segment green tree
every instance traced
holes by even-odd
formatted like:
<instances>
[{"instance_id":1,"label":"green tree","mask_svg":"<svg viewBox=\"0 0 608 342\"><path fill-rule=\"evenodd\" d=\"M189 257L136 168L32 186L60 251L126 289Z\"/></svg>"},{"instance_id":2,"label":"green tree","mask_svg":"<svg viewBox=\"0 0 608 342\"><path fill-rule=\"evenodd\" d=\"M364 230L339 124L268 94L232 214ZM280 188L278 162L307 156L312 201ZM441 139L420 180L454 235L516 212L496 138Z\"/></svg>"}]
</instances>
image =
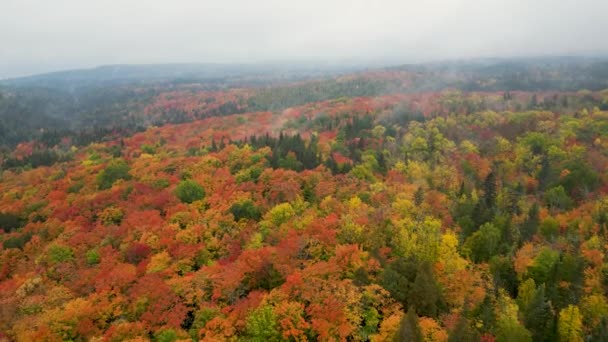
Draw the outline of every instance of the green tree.
<instances>
[{"instance_id":1,"label":"green tree","mask_svg":"<svg viewBox=\"0 0 608 342\"><path fill-rule=\"evenodd\" d=\"M544 247L536 257L533 264L528 268L528 274L535 280L536 284L540 284L547 283L554 277L554 271L556 267L560 257L558 252L548 247Z\"/></svg>"},{"instance_id":2,"label":"green tree","mask_svg":"<svg viewBox=\"0 0 608 342\"><path fill-rule=\"evenodd\" d=\"M178 336L176 332L172 329L165 329L156 333L154 337L154 341L157 342L173 342L178 340Z\"/></svg>"},{"instance_id":3,"label":"green tree","mask_svg":"<svg viewBox=\"0 0 608 342\"><path fill-rule=\"evenodd\" d=\"M234 217L236 222L242 219L251 219L257 221L259 221L261 217L261 212L259 208L250 200L246 200L241 202L235 203L231 206L230 211Z\"/></svg>"},{"instance_id":4,"label":"green tree","mask_svg":"<svg viewBox=\"0 0 608 342\"><path fill-rule=\"evenodd\" d=\"M533 342L532 337L529 331L525 328L515 319L501 319L498 323L496 338L496 342Z\"/></svg>"},{"instance_id":5,"label":"green tree","mask_svg":"<svg viewBox=\"0 0 608 342\"><path fill-rule=\"evenodd\" d=\"M99 263L101 259L100 256L100 255L97 249L92 249L88 251L87 250L85 257L86 257L86 261L88 265L94 265Z\"/></svg>"},{"instance_id":6,"label":"green tree","mask_svg":"<svg viewBox=\"0 0 608 342\"><path fill-rule=\"evenodd\" d=\"M383 274L382 283L383 287L389 291L394 299L402 304L404 307L413 306L418 314L431 317L436 317L440 311L444 309L445 303L439 285L436 281L432 272L431 262L425 261L419 261L412 259L399 258L387 267Z\"/></svg>"},{"instance_id":7,"label":"green tree","mask_svg":"<svg viewBox=\"0 0 608 342\"><path fill-rule=\"evenodd\" d=\"M497 254L502 235L499 229L495 227L492 223L486 223L481 226L479 230L469 237L465 242L463 247L466 254L470 256L473 261L480 262L488 261L491 257Z\"/></svg>"},{"instance_id":8,"label":"green tree","mask_svg":"<svg viewBox=\"0 0 608 342\"><path fill-rule=\"evenodd\" d=\"M408 302L411 285L415 281L417 264L414 260L410 260L400 257L385 268L382 277L382 284L384 288L390 292L392 297L406 308Z\"/></svg>"},{"instance_id":9,"label":"green tree","mask_svg":"<svg viewBox=\"0 0 608 342\"><path fill-rule=\"evenodd\" d=\"M523 318L524 325L530 330L534 341L551 341L555 339L554 330L554 314L551 305L546 298L545 293L545 286L543 283L539 288L535 290L533 296L529 302L528 305L522 308Z\"/></svg>"},{"instance_id":10,"label":"green tree","mask_svg":"<svg viewBox=\"0 0 608 342\"><path fill-rule=\"evenodd\" d=\"M114 159L109 163L107 167L98 174L97 179L98 188L102 190L111 188L115 181L121 179L127 180L131 178L130 173L130 167L124 160L120 159Z\"/></svg>"},{"instance_id":11,"label":"green tree","mask_svg":"<svg viewBox=\"0 0 608 342\"><path fill-rule=\"evenodd\" d=\"M416 277L411 287L409 298L409 303L415 307L417 313L424 316L433 317L437 317L439 309L443 306L443 300L440 287L439 286L434 278L431 265L428 261L424 261L419 264L416 274Z\"/></svg>"},{"instance_id":12,"label":"green tree","mask_svg":"<svg viewBox=\"0 0 608 342\"><path fill-rule=\"evenodd\" d=\"M422 187L418 187L418 188L414 194L414 203L417 205L415 206L419 206L423 203L424 199L424 191Z\"/></svg>"},{"instance_id":13,"label":"green tree","mask_svg":"<svg viewBox=\"0 0 608 342\"><path fill-rule=\"evenodd\" d=\"M537 203L534 203L528 212L526 219L523 223L520 229L521 237L523 241L529 241L537 232L539 224L540 219L539 214L539 207Z\"/></svg>"},{"instance_id":14,"label":"green tree","mask_svg":"<svg viewBox=\"0 0 608 342\"><path fill-rule=\"evenodd\" d=\"M278 321L272 307L268 305L263 305L251 312L246 321L246 329L247 341L257 342L274 341L281 341L281 335L278 329Z\"/></svg>"},{"instance_id":15,"label":"green tree","mask_svg":"<svg viewBox=\"0 0 608 342\"><path fill-rule=\"evenodd\" d=\"M180 199L181 202L186 203L191 203L195 201L203 199L205 196L205 191L203 187L199 184L193 180L184 180L179 183L176 188L175 192L176 196Z\"/></svg>"},{"instance_id":16,"label":"green tree","mask_svg":"<svg viewBox=\"0 0 608 342\"><path fill-rule=\"evenodd\" d=\"M541 233L547 240L552 241L558 235L560 226L558 221L554 218L552 217L548 217L541 223L540 230Z\"/></svg>"},{"instance_id":17,"label":"green tree","mask_svg":"<svg viewBox=\"0 0 608 342\"><path fill-rule=\"evenodd\" d=\"M52 264L56 264L64 262L74 260L74 252L70 247L57 245L51 245L48 251L49 260Z\"/></svg>"},{"instance_id":18,"label":"green tree","mask_svg":"<svg viewBox=\"0 0 608 342\"><path fill-rule=\"evenodd\" d=\"M411 306L406 315L402 319L398 330L393 341L398 342L422 342L424 341L415 310Z\"/></svg>"},{"instance_id":19,"label":"green tree","mask_svg":"<svg viewBox=\"0 0 608 342\"><path fill-rule=\"evenodd\" d=\"M544 199L548 207L555 210L566 210L570 208L573 204L572 200L566 192L563 186L559 185L548 190L544 195Z\"/></svg>"},{"instance_id":20,"label":"green tree","mask_svg":"<svg viewBox=\"0 0 608 342\"><path fill-rule=\"evenodd\" d=\"M471 326L469 321L462 312L455 327L449 334L448 342L478 342L481 340L478 332L473 328Z\"/></svg>"}]
</instances>

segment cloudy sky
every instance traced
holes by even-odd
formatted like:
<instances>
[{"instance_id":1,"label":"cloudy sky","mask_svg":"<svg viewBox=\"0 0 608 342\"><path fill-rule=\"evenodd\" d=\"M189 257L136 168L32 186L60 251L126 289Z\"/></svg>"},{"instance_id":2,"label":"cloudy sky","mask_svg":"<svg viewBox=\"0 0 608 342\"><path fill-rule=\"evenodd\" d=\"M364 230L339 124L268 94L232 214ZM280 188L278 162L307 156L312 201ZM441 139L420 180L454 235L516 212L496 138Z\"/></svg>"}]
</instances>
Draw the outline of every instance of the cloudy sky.
<instances>
[{"instance_id":1,"label":"cloudy sky","mask_svg":"<svg viewBox=\"0 0 608 342\"><path fill-rule=\"evenodd\" d=\"M252 63L280 61L316 62L320 61L362 63L373 62L400 63L472 57L574 55L608 54L608 21L604 18L608 10L607 0L297 0L0 0L0 78L11 77L49 71L122 63L188 63L197 62Z\"/></svg>"}]
</instances>

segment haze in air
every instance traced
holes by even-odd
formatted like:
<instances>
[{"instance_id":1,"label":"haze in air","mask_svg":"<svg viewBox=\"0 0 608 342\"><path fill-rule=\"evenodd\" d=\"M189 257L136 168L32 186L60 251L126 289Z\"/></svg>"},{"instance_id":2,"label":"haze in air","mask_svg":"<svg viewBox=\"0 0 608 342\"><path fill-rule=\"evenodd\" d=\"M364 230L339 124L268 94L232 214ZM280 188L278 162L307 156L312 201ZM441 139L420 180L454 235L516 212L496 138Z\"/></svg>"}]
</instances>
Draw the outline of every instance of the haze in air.
<instances>
[{"instance_id":1,"label":"haze in air","mask_svg":"<svg viewBox=\"0 0 608 342\"><path fill-rule=\"evenodd\" d=\"M608 10L608 2L599 0L560 1L544 0L531 1L519 0L431 0L427 1L393 0L378 1L344 0L329 1L323 0L297 1L265 0L258 1L136 0L81 1L77 0L40 1L36 0L3 0L0 9L0 79L58 70L83 68L112 64L185 63L257 63L280 62L373 64L397 64L472 57L489 57L589 55L607 54L608 50L605 40L608 24L604 17Z\"/></svg>"},{"instance_id":2,"label":"haze in air","mask_svg":"<svg viewBox=\"0 0 608 342\"><path fill-rule=\"evenodd\" d=\"M608 341L608 43L608 1L577 0L280 1L190 0L0 0L0 341L86 341L175 342L182 341L279 342L350 341L359 342L563 342Z\"/></svg>"}]
</instances>

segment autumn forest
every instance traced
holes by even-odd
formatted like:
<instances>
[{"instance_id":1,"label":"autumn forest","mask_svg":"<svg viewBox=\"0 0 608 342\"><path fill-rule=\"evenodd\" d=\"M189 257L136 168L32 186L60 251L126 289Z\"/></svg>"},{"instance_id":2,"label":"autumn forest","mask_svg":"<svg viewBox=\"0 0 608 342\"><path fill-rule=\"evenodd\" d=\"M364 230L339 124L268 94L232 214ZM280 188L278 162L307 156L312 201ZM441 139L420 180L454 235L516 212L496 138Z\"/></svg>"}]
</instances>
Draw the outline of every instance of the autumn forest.
<instances>
[{"instance_id":1,"label":"autumn forest","mask_svg":"<svg viewBox=\"0 0 608 342\"><path fill-rule=\"evenodd\" d=\"M559 59L498 60L408 65L377 69L303 71L231 70L213 73L192 66L179 79L159 71L150 78L122 69L123 79L103 68L89 74L58 74L0 81L0 340L15 341L476 341L608 341L608 64L605 60Z\"/></svg>"}]
</instances>

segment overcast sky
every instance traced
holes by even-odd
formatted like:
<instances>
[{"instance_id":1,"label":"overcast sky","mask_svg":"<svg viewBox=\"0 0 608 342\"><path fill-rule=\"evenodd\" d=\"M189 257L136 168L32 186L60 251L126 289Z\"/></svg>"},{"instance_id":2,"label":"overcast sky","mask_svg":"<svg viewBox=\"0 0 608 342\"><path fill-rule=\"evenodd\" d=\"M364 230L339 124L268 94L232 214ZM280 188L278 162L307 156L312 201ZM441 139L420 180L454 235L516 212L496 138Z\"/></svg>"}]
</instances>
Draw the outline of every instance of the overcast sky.
<instances>
[{"instance_id":1,"label":"overcast sky","mask_svg":"<svg viewBox=\"0 0 608 342\"><path fill-rule=\"evenodd\" d=\"M337 61L402 63L457 58L480 57L608 54L608 0L297 0L13 0L0 0L0 78L58 70L121 63L190 63L194 62L251 63L279 61Z\"/></svg>"}]
</instances>

